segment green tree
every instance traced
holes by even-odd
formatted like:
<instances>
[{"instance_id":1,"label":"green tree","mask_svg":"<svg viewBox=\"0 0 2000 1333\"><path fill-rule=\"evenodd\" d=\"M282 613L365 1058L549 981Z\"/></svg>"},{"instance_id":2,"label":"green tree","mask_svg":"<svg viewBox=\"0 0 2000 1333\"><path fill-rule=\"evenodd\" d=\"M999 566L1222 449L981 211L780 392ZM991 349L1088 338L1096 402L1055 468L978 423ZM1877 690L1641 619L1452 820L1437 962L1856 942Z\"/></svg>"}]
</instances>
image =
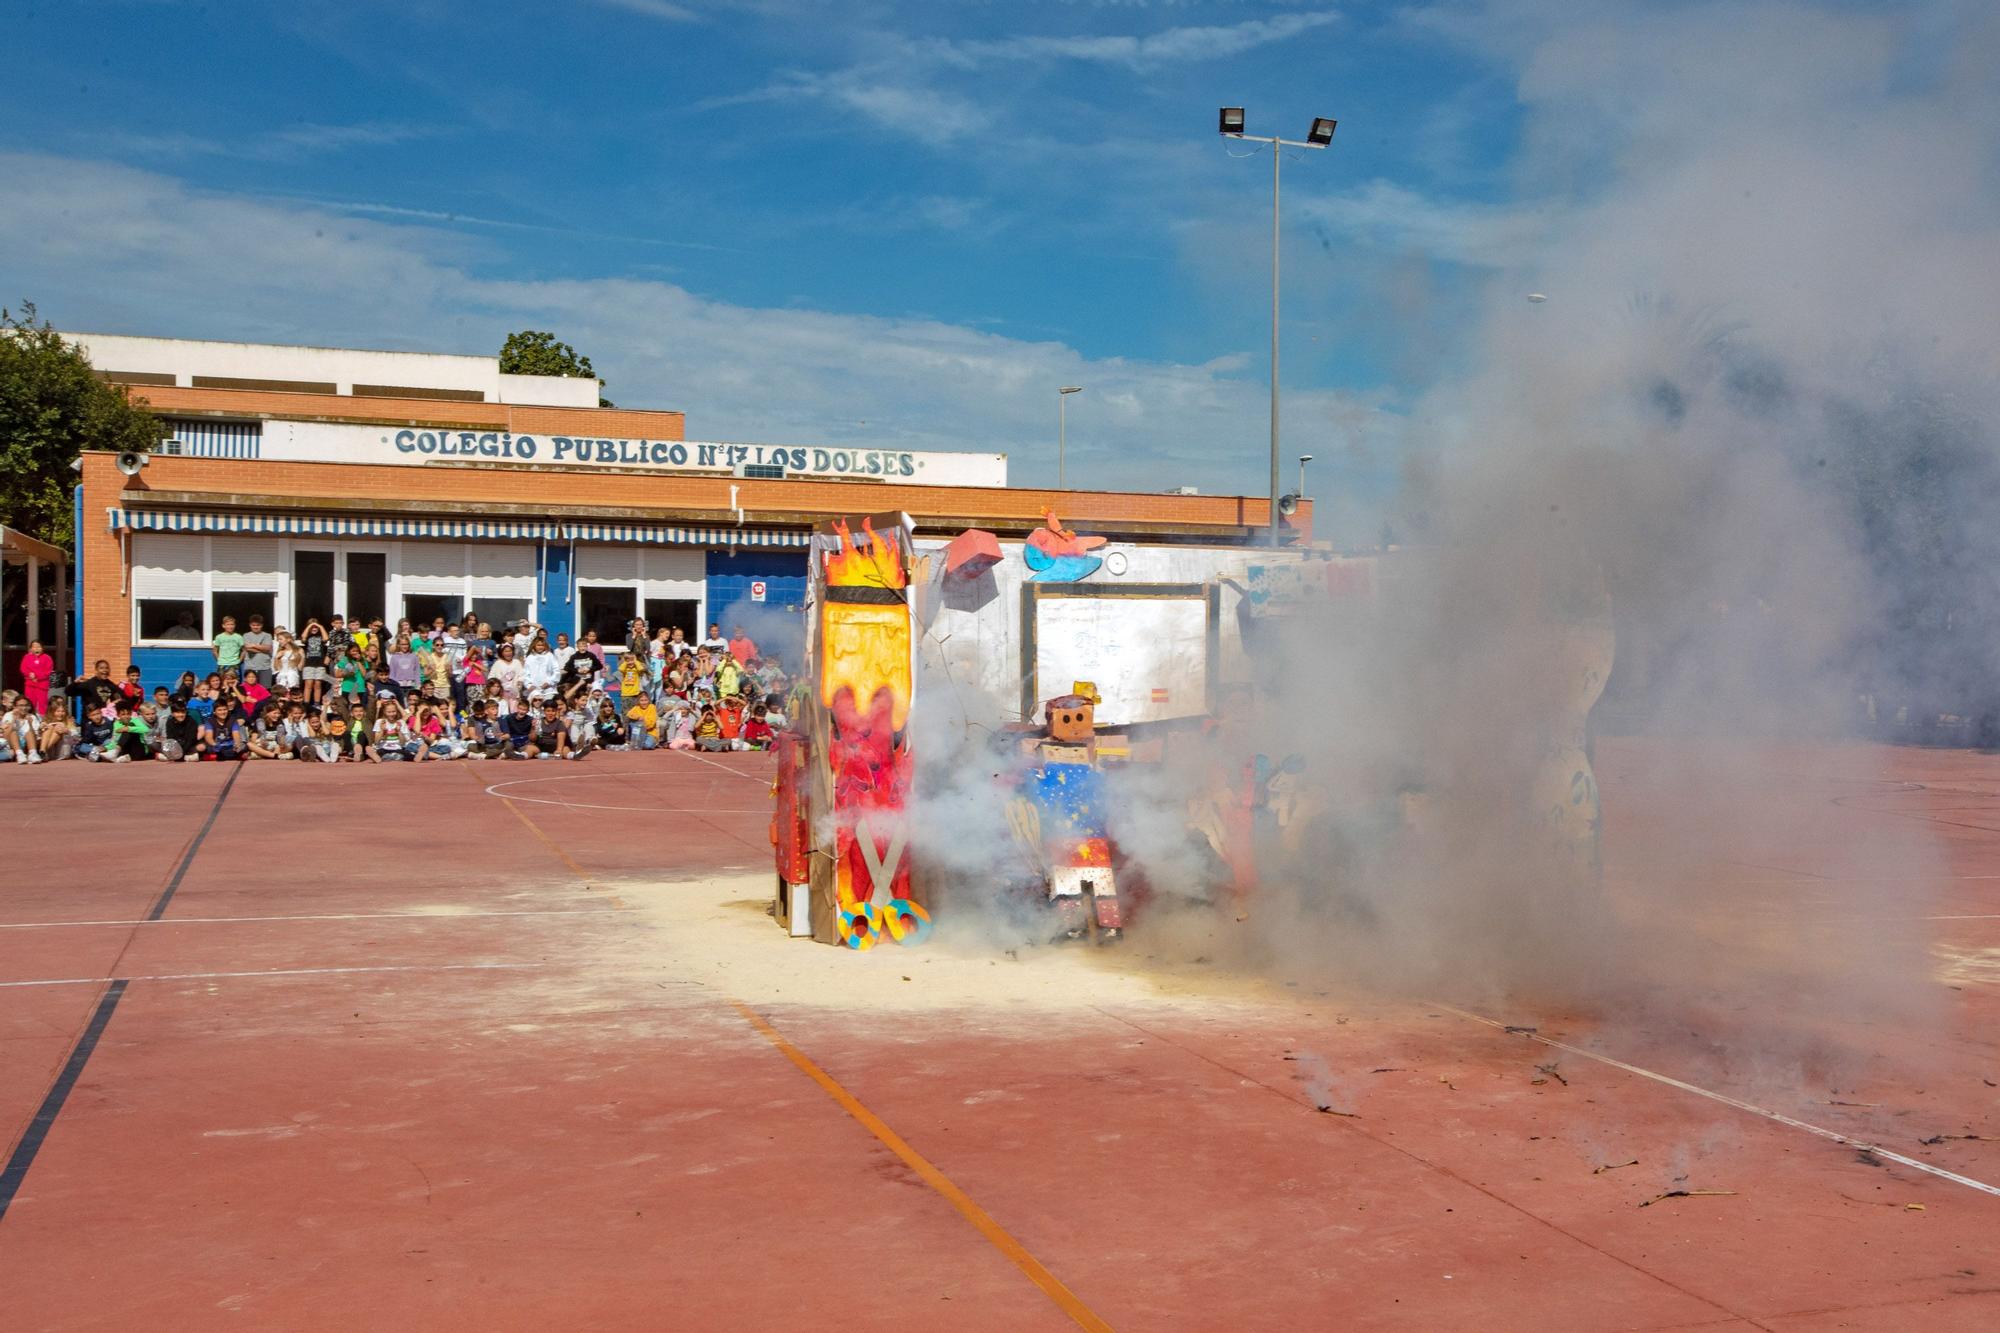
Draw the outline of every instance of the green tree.
<instances>
[{"instance_id":1,"label":"green tree","mask_svg":"<svg viewBox=\"0 0 2000 1333\"><path fill-rule=\"evenodd\" d=\"M551 332L524 330L509 334L499 354L499 368L502 374L553 376L596 379L601 391L605 381L597 376L589 358L578 353L571 345L557 340ZM610 407L614 404L600 393L600 407Z\"/></svg>"},{"instance_id":2,"label":"green tree","mask_svg":"<svg viewBox=\"0 0 2000 1333\"><path fill-rule=\"evenodd\" d=\"M0 308L0 522L51 543L68 548L73 538L70 490L77 478L70 466L83 449L144 450L153 448L163 436L162 424L151 413L130 401L123 390L96 377L82 348L68 342L46 321L37 322L36 306L23 301L19 315Z\"/></svg>"}]
</instances>

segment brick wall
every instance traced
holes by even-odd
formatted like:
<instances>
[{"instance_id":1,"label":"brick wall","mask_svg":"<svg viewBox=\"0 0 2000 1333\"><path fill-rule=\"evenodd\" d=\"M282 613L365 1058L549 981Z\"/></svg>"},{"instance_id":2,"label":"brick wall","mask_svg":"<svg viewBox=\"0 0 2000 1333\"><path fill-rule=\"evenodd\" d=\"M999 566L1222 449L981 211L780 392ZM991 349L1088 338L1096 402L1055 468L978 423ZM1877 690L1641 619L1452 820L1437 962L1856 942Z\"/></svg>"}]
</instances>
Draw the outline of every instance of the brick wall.
<instances>
[{"instance_id":1,"label":"brick wall","mask_svg":"<svg viewBox=\"0 0 2000 1333\"><path fill-rule=\"evenodd\" d=\"M677 441L685 438L684 414L677 411L561 407L237 390L142 386L128 389L132 397L162 414L214 414L240 417L372 422L423 427L454 427L519 433Z\"/></svg>"},{"instance_id":2,"label":"brick wall","mask_svg":"<svg viewBox=\"0 0 2000 1333\"><path fill-rule=\"evenodd\" d=\"M1270 509L1266 499L1254 497L929 486L804 479L734 481L728 477L454 466L408 466L155 456L139 480L139 489L244 496L386 501L401 506L426 502L704 512L710 523L729 514L732 487L749 521L786 522L777 515L827 516L902 509L932 527L953 519L1036 522L1043 506L1054 506L1064 524L1086 533L1094 523L1133 523L1190 527L1262 526ZM1306 500L1293 520L1309 533L1312 504ZM109 456L92 456L109 468Z\"/></svg>"},{"instance_id":3,"label":"brick wall","mask_svg":"<svg viewBox=\"0 0 2000 1333\"><path fill-rule=\"evenodd\" d=\"M116 674L128 662L131 650L131 605L128 593L121 591L123 560L119 537L107 528L104 510L115 503L124 479L115 467L115 455L107 453L82 454L81 527L76 540L81 565L79 605L83 619L83 658L76 669L77 676L89 675L97 658L109 659Z\"/></svg>"}]
</instances>

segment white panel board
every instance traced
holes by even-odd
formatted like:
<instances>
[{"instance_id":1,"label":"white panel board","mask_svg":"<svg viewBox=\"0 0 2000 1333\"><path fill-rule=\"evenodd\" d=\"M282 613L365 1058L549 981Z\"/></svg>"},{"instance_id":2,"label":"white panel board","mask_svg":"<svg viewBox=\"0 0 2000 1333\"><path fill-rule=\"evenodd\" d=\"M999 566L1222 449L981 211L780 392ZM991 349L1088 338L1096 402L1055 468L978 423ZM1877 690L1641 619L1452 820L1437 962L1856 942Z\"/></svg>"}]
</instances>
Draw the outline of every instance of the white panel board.
<instances>
[{"instance_id":1,"label":"white panel board","mask_svg":"<svg viewBox=\"0 0 2000 1333\"><path fill-rule=\"evenodd\" d=\"M205 536L191 534L140 532L132 535L132 593L138 598L205 600L207 595L205 577L208 563Z\"/></svg>"},{"instance_id":2,"label":"white panel board","mask_svg":"<svg viewBox=\"0 0 2000 1333\"><path fill-rule=\"evenodd\" d=\"M624 581L638 579L639 573L640 549L634 546L600 545L580 545L575 549L576 578L587 581Z\"/></svg>"},{"instance_id":3,"label":"white panel board","mask_svg":"<svg viewBox=\"0 0 2000 1333\"><path fill-rule=\"evenodd\" d=\"M279 538L272 536L218 536L211 537L212 585L215 590L276 591L282 583Z\"/></svg>"},{"instance_id":4,"label":"white panel board","mask_svg":"<svg viewBox=\"0 0 2000 1333\"><path fill-rule=\"evenodd\" d=\"M1094 713L1101 724L1118 725L1196 716L1206 712L1210 665L1207 653L1207 603L1205 598L1050 597L1037 600L1035 660L1038 703L1067 692L1074 680L1092 681L1103 698Z\"/></svg>"}]
</instances>

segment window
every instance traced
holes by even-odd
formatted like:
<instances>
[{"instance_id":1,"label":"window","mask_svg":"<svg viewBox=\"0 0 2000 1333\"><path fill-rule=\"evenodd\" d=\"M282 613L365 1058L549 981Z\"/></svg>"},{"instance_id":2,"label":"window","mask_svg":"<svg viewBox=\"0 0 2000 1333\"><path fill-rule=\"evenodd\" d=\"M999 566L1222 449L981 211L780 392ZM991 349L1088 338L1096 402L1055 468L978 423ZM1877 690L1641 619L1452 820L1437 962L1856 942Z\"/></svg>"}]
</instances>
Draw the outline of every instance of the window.
<instances>
[{"instance_id":1,"label":"window","mask_svg":"<svg viewBox=\"0 0 2000 1333\"><path fill-rule=\"evenodd\" d=\"M247 632L250 615L262 616L267 633L275 622L275 593L267 591L233 591L215 590L211 596L212 625L215 632L220 633L223 618L227 616L235 618L237 633Z\"/></svg>"},{"instance_id":2,"label":"window","mask_svg":"<svg viewBox=\"0 0 2000 1333\"><path fill-rule=\"evenodd\" d=\"M497 631L511 621L530 619L530 600L525 598L483 597L475 596L471 603L472 614L479 622L491 625Z\"/></svg>"},{"instance_id":3,"label":"window","mask_svg":"<svg viewBox=\"0 0 2000 1333\"><path fill-rule=\"evenodd\" d=\"M650 634L661 628L680 628L688 642L698 641L701 636L699 623L700 605L699 600L648 597L645 604L645 614Z\"/></svg>"},{"instance_id":4,"label":"window","mask_svg":"<svg viewBox=\"0 0 2000 1333\"><path fill-rule=\"evenodd\" d=\"M415 626L428 626L440 615L448 622L455 624L461 620L463 615L463 597L456 595L409 593L403 597L403 614Z\"/></svg>"},{"instance_id":5,"label":"window","mask_svg":"<svg viewBox=\"0 0 2000 1333\"><path fill-rule=\"evenodd\" d=\"M577 635L595 628L601 643L609 647L623 645L629 632L630 622L637 614L637 589L630 587L579 586L577 590L578 610Z\"/></svg>"},{"instance_id":6,"label":"window","mask_svg":"<svg viewBox=\"0 0 2000 1333\"><path fill-rule=\"evenodd\" d=\"M203 605L199 599L142 598L137 601L138 620L137 639L141 641L155 641L204 643L208 640L203 621Z\"/></svg>"}]
</instances>

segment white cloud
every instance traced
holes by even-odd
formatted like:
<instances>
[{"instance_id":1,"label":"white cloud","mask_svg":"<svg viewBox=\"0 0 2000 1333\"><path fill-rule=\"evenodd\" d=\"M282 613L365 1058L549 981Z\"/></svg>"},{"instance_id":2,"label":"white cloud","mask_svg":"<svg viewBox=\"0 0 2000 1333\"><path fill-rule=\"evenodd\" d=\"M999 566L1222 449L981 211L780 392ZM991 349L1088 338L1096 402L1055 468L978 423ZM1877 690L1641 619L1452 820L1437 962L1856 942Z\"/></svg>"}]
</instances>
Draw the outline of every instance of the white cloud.
<instances>
[{"instance_id":1,"label":"white cloud","mask_svg":"<svg viewBox=\"0 0 2000 1333\"><path fill-rule=\"evenodd\" d=\"M511 329L548 327L590 354L620 405L683 408L694 436L792 443L832 442L1009 452L1017 483L1052 481L1056 386L1076 382L1089 391L1069 412L1069 475L1075 483L1146 491L1190 483L1208 491L1259 492L1264 484L1267 393L1261 373L1238 379L1236 371L1263 363L1246 351L1200 365L1085 356L1061 343L1024 341L937 320L737 306L665 282L627 279L497 280L478 273L479 248L442 227L344 216L309 204L201 192L159 173L48 156L0 153L0 176L18 185L0 196L0 291L35 300L57 325L139 333L469 352L491 351ZM1344 444L1369 466L1386 455L1398 422L1376 400L1316 391L1287 393L1287 444L1329 460Z\"/></svg>"}]
</instances>

